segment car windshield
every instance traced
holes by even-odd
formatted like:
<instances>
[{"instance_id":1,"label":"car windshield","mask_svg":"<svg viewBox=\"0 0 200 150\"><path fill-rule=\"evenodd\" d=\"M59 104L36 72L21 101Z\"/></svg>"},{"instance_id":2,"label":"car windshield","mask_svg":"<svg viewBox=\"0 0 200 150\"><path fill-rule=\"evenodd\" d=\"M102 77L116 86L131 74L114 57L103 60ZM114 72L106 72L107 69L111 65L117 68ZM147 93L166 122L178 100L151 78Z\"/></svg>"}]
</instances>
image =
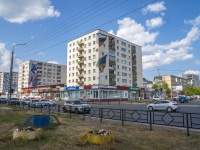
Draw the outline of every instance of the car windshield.
<instances>
[{"instance_id":1,"label":"car windshield","mask_svg":"<svg viewBox=\"0 0 200 150\"><path fill-rule=\"evenodd\" d=\"M85 104L81 101L74 101L73 103L77 105L81 104Z\"/></svg>"},{"instance_id":2,"label":"car windshield","mask_svg":"<svg viewBox=\"0 0 200 150\"><path fill-rule=\"evenodd\" d=\"M35 100L32 102L40 102L40 100Z\"/></svg>"}]
</instances>

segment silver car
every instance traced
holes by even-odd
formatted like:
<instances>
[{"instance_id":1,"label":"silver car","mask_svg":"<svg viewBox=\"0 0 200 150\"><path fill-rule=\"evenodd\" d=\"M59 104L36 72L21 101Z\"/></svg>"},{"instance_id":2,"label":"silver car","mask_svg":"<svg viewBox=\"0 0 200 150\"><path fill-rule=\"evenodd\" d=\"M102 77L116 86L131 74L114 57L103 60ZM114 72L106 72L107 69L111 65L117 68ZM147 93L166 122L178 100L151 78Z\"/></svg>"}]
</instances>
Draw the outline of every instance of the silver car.
<instances>
[{"instance_id":1,"label":"silver car","mask_svg":"<svg viewBox=\"0 0 200 150\"><path fill-rule=\"evenodd\" d=\"M147 106L148 110L152 111L155 110L166 110L170 112L173 111L179 110L180 108L177 102L170 100L160 100L155 102L151 104L150 104Z\"/></svg>"},{"instance_id":2,"label":"silver car","mask_svg":"<svg viewBox=\"0 0 200 150\"><path fill-rule=\"evenodd\" d=\"M87 104L80 100L67 100L64 102L63 111L64 112L69 112L67 111L78 113L89 113L91 109L90 107L91 106Z\"/></svg>"}]
</instances>

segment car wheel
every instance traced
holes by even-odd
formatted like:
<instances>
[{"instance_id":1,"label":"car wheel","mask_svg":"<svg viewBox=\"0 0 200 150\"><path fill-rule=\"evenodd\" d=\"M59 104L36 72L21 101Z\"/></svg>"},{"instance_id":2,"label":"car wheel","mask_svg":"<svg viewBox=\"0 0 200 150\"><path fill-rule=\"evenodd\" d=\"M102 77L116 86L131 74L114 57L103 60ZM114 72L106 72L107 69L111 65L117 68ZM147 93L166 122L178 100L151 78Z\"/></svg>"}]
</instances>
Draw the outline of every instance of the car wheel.
<instances>
[{"instance_id":1,"label":"car wheel","mask_svg":"<svg viewBox=\"0 0 200 150\"><path fill-rule=\"evenodd\" d=\"M168 112L171 112L172 110L171 106L170 108L169 106L167 109Z\"/></svg>"},{"instance_id":2,"label":"car wheel","mask_svg":"<svg viewBox=\"0 0 200 150\"><path fill-rule=\"evenodd\" d=\"M153 111L153 107L151 106L149 107L148 108L149 111Z\"/></svg>"},{"instance_id":3,"label":"car wheel","mask_svg":"<svg viewBox=\"0 0 200 150\"><path fill-rule=\"evenodd\" d=\"M79 112L77 107L74 111L77 115Z\"/></svg>"},{"instance_id":4,"label":"car wheel","mask_svg":"<svg viewBox=\"0 0 200 150\"><path fill-rule=\"evenodd\" d=\"M65 106L63 106L63 112L67 112L67 110Z\"/></svg>"}]
</instances>

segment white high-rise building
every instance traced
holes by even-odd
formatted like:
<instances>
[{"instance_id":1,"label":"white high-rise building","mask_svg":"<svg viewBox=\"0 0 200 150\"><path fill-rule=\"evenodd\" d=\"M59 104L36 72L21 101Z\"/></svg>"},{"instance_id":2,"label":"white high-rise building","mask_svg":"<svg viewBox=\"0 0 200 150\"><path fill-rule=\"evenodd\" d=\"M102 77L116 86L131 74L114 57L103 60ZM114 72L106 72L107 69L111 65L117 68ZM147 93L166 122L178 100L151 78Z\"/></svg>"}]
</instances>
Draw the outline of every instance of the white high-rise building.
<instances>
[{"instance_id":1,"label":"white high-rise building","mask_svg":"<svg viewBox=\"0 0 200 150\"><path fill-rule=\"evenodd\" d=\"M128 86L126 87L132 86L143 87L143 79L142 56L142 52L141 47L124 39L118 37L101 30L96 30L92 32L82 36L69 42L67 46L67 86L74 86L93 85L116 86Z\"/></svg>"},{"instance_id":2,"label":"white high-rise building","mask_svg":"<svg viewBox=\"0 0 200 150\"><path fill-rule=\"evenodd\" d=\"M42 62L31 60L24 62L19 65L19 69L18 86L18 91L19 91L23 88L29 88L33 87L50 85L61 84L65 84L66 82L66 66L64 65L55 64L51 63Z\"/></svg>"},{"instance_id":3,"label":"white high-rise building","mask_svg":"<svg viewBox=\"0 0 200 150\"><path fill-rule=\"evenodd\" d=\"M3 94L7 92L9 92L10 84L10 73L8 72L0 72L0 93ZM15 91L17 91L18 83L18 72L13 72L12 75L12 83L11 88Z\"/></svg>"}]
</instances>

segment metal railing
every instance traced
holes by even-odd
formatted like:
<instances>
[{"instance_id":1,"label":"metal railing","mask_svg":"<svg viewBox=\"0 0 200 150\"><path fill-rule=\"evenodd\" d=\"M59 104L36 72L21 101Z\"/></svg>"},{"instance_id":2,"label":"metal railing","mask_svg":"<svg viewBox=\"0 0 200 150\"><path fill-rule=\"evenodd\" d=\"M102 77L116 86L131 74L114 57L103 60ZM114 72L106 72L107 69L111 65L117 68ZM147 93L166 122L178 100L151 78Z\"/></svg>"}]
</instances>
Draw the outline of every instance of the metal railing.
<instances>
[{"instance_id":1,"label":"metal railing","mask_svg":"<svg viewBox=\"0 0 200 150\"><path fill-rule=\"evenodd\" d=\"M189 113L175 112L155 111L134 110L124 109L101 108L97 107L91 107L90 113L78 112L74 113L74 108L68 106L68 110L66 113L70 115L71 118L73 114L80 113L80 115L82 115L84 121L86 116L91 117L100 118L100 122L103 123L103 119L112 120L116 120L121 122L122 126L127 122L134 122L138 123L149 124L150 131L154 130L152 129L153 125L169 126L185 128L187 132L188 137L190 133L190 129L195 129L200 130L200 113ZM32 105L32 106L28 105L16 104L15 107L20 107L24 109L33 109L34 111L38 111L42 113L45 112L51 114L49 113L55 112L59 114L64 113L63 110L63 105L57 105L53 106L49 105L43 106L42 104L39 108L39 106ZM0 104L5 105L5 103L0 102Z\"/></svg>"}]
</instances>

